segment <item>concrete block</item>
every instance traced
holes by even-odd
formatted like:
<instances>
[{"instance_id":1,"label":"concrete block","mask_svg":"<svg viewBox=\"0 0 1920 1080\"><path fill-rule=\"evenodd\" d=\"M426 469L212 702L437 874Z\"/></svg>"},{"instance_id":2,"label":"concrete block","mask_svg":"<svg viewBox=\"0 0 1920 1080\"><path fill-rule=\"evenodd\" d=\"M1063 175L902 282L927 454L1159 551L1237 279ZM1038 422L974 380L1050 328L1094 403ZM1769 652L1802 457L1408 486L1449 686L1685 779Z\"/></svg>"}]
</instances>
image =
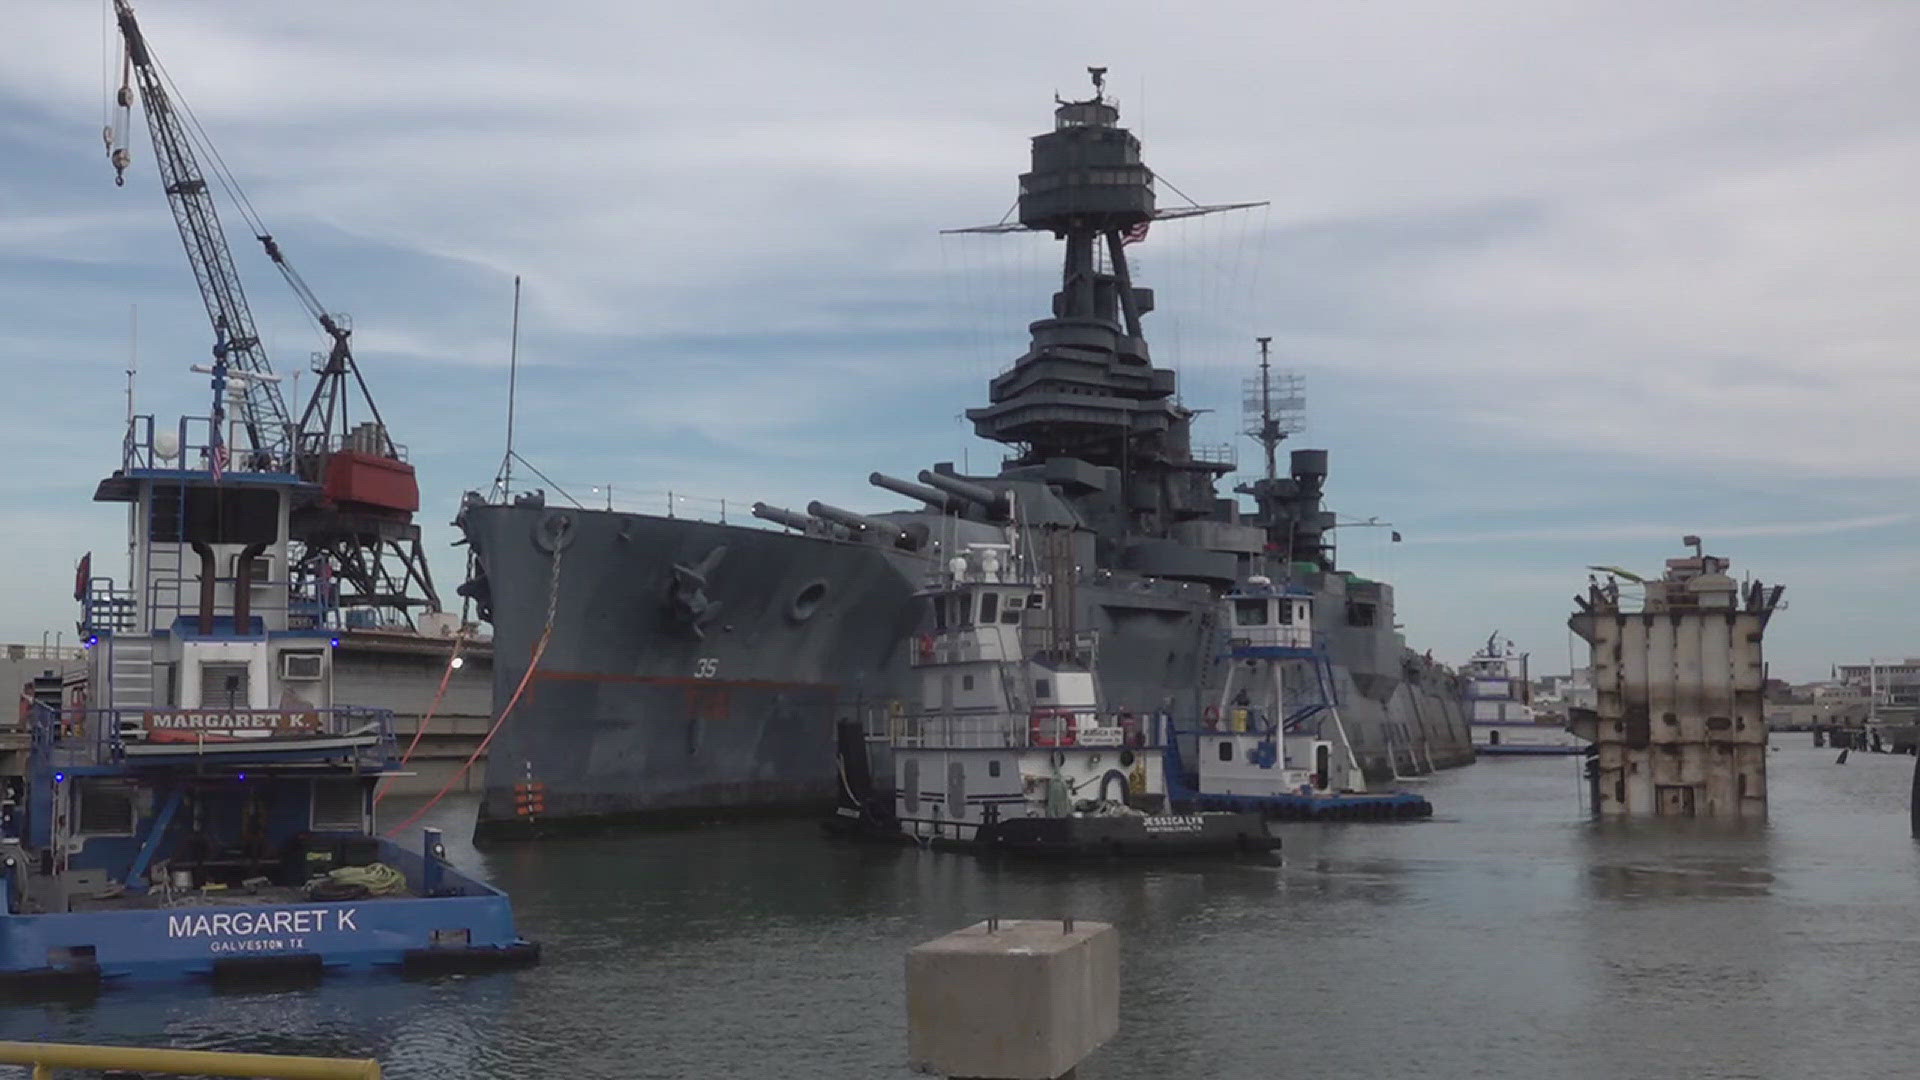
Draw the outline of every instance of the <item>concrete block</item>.
<instances>
[{"instance_id":1,"label":"concrete block","mask_svg":"<svg viewBox=\"0 0 1920 1080\"><path fill-rule=\"evenodd\" d=\"M908 1061L914 1070L947 1076L1001 1080L1056 1080L1117 1032L1119 1005L1118 934L1109 924L1074 922L1070 931L1062 921L1004 920L992 930L986 921L915 947L907 955Z\"/></svg>"}]
</instances>

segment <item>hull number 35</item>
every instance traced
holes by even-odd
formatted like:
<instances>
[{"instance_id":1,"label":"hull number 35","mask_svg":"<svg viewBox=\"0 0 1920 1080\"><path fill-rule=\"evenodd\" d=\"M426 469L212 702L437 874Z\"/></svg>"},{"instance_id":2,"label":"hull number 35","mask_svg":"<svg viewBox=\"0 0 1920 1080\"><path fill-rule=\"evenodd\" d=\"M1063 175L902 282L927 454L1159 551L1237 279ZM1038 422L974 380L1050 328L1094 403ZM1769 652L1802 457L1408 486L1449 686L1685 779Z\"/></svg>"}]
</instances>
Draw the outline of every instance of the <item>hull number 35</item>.
<instances>
[{"instance_id":1,"label":"hull number 35","mask_svg":"<svg viewBox=\"0 0 1920 1080\"><path fill-rule=\"evenodd\" d=\"M698 658L694 666L693 677L701 679L709 679L717 677L718 663L718 658Z\"/></svg>"}]
</instances>

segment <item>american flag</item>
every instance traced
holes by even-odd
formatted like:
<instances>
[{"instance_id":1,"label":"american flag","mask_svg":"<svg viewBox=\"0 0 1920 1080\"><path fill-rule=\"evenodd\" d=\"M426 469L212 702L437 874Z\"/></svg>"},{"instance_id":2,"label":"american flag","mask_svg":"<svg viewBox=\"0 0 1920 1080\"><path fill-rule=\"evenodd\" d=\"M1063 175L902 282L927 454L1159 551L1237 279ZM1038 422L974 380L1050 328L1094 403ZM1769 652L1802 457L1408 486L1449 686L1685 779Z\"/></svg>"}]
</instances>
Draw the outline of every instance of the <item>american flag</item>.
<instances>
[{"instance_id":1,"label":"american flag","mask_svg":"<svg viewBox=\"0 0 1920 1080\"><path fill-rule=\"evenodd\" d=\"M1148 235L1150 220L1144 220L1122 233L1122 245L1137 243L1144 241Z\"/></svg>"},{"instance_id":2,"label":"american flag","mask_svg":"<svg viewBox=\"0 0 1920 1080\"><path fill-rule=\"evenodd\" d=\"M217 415L215 416L209 451L209 462L213 480L217 483L221 481L223 473L229 463L229 452L220 432L221 418Z\"/></svg>"}]
</instances>

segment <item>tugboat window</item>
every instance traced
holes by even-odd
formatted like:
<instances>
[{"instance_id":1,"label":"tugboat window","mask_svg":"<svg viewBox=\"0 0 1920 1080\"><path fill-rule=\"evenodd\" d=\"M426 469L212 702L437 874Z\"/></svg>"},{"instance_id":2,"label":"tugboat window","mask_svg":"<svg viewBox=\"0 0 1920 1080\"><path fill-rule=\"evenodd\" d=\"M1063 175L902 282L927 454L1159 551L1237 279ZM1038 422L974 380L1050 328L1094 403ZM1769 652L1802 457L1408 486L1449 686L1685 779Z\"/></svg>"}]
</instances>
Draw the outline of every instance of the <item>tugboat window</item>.
<instances>
[{"instance_id":1,"label":"tugboat window","mask_svg":"<svg viewBox=\"0 0 1920 1080\"><path fill-rule=\"evenodd\" d=\"M980 622L984 625L993 623L997 620L999 595L993 592L986 592L981 597Z\"/></svg>"},{"instance_id":2,"label":"tugboat window","mask_svg":"<svg viewBox=\"0 0 1920 1080\"><path fill-rule=\"evenodd\" d=\"M1241 599L1235 601L1236 623L1242 626L1258 626L1265 625L1267 621L1267 602L1263 599Z\"/></svg>"},{"instance_id":3,"label":"tugboat window","mask_svg":"<svg viewBox=\"0 0 1920 1080\"><path fill-rule=\"evenodd\" d=\"M998 759L993 759L988 761L987 771L990 778L998 778L1001 774L1001 763Z\"/></svg>"},{"instance_id":4,"label":"tugboat window","mask_svg":"<svg viewBox=\"0 0 1920 1080\"><path fill-rule=\"evenodd\" d=\"M359 782L352 780L314 780L312 790L311 822L314 831L334 831L357 832L365 827L364 810L365 802L364 789Z\"/></svg>"},{"instance_id":5,"label":"tugboat window","mask_svg":"<svg viewBox=\"0 0 1920 1080\"><path fill-rule=\"evenodd\" d=\"M1372 603L1362 602L1350 602L1347 611L1349 625L1355 627L1370 627L1375 625L1375 608Z\"/></svg>"},{"instance_id":6,"label":"tugboat window","mask_svg":"<svg viewBox=\"0 0 1920 1080\"><path fill-rule=\"evenodd\" d=\"M934 596L932 603L936 630L945 630L947 623L947 605L945 596Z\"/></svg>"},{"instance_id":7,"label":"tugboat window","mask_svg":"<svg viewBox=\"0 0 1920 1080\"><path fill-rule=\"evenodd\" d=\"M217 489L188 488L183 502L175 499L170 506L156 508L151 518L150 538L157 542L197 541L215 544L235 544L270 543L277 539L279 516L279 493L271 490L247 490L231 486Z\"/></svg>"},{"instance_id":8,"label":"tugboat window","mask_svg":"<svg viewBox=\"0 0 1920 1080\"><path fill-rule=\"evenodd\" d=\"M964 691L970 691L974 689L974 675L963 675L961 689Z\"/></svg>"},{"instance_id":9,"label":"tugboat window","mask_svg":"<svg viewBox=\"0 0 1920 1080\"><path fill-rule=\"evenodd\" d=\"M1218 756L1220 761L1225 762L1229 762L1233 760L1233 745L1230 741L1222 740L1218 745Z\"/></svg>"},{"instance_id":10,"label":"tugboat window","mask_svg":"<svg viewBox=\"0 0 1920 1080\"><path fill-rule=\"evenodd\" d=\"M1050 681L1046 679L1036 679L1034 683L1034 693L1036 698L1044 700L1051 697Z\"/></svg>"},{"instance_id":11,"label":"tugboat window","mask_svg":"<svg viewBox=\"0 0 1920 1080\"><path fill-rule=\"evenodd\" d=\"M99 836L133 836L135 829L133 792L130 785L121 780L99 779L79 779L76 787L78 833Z\"/></svg>"}]
</instances>

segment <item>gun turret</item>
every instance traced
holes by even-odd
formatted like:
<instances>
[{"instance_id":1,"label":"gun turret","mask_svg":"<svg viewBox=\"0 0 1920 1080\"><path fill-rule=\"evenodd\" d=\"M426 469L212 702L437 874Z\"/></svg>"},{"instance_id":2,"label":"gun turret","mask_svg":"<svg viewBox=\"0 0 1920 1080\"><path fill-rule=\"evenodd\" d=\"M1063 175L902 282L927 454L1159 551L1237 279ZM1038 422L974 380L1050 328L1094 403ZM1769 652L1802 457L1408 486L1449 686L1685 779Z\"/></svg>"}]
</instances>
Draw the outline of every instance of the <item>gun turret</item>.
<instances>
[{"instance_id":1,"label":"gun turret","mask_svg":"<svg viewBox=\"0 0 1920 1080\"><path fill-rule=\"evenodd\" d=\"M921 501L938 511L945 512L958 510L961 501L939 490L889 476L879 472L872 472L868 481L875 486Z\"/></svg>"},{"instance_id":2,"label":"gun turret","mask_svg":"<svg viewBox=\"0 0 1920 1080\"><path fill-rule=\"evenodd\" d=\"M1002 519L1008 517L1008 501L1005 494L953 476L922 470L918 475L919 480L953 496L981 507L991 517Z\"/></svg>"},{"instance_id":3,"label":"gun turret","mask_svg":"<svg viewBox=\"0 0 1920 1080\"><path fill-rule=\"evenodd\" d=\"M833 532L832 528L827 522L762 502L755 502L751 509L752 516L807 533Z\"/></svg>"},{"instance_id":4,"label":"gun turret","mask_svg":"<svg viewBox=\"0 0 1920 1080\"><path fill-rule=\"evenodd\" d=\"M888 542L905 546L911 545L913 538L907 531L891 523L842 509L816 500L809 503L807 510L810 515L842 526L858 534L871 533Z\"/></svg>"}]
</instances>

